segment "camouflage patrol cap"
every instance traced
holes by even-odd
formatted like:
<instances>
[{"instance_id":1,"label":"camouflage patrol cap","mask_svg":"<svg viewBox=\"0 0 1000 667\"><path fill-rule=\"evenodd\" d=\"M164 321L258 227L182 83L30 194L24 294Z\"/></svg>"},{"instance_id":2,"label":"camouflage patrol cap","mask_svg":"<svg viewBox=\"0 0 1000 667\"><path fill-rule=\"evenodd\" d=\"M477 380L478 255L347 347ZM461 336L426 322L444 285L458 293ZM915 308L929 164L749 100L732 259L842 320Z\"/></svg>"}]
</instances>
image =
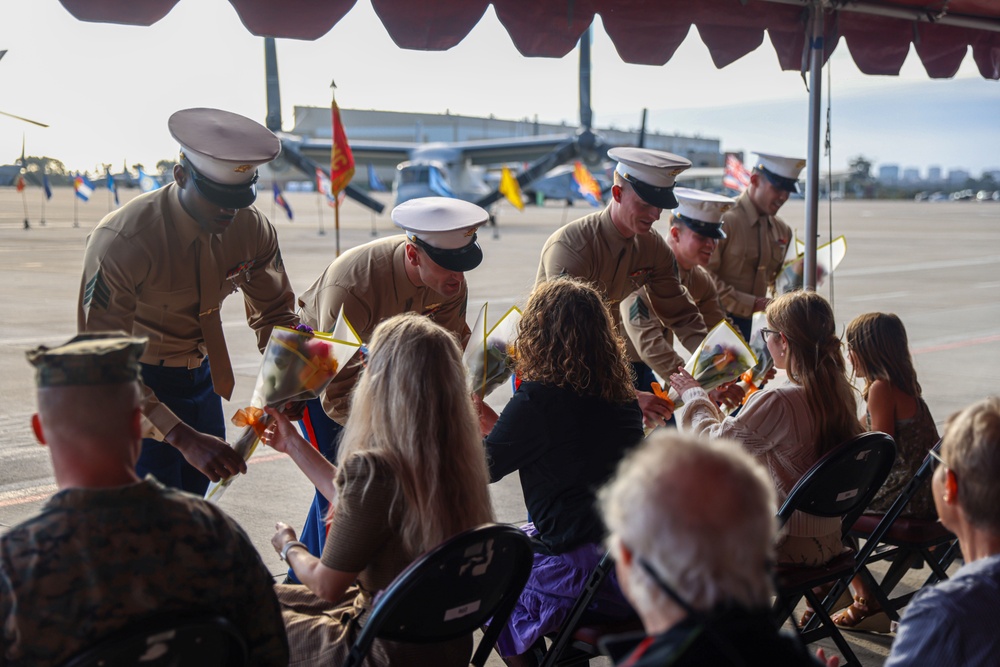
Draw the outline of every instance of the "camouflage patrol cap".
<instances>
[{"instance_id":1,"label":"camouflage patrol cap","mask_svg":"<svg viewBox=\"0 0 1000 667\"><path fill-rule=\"evenodd\" d=\"M132 337L121 331L85 333L78 335L63 345L52 348L41 346L26 353L28 360L37 369L36 380L38 388L110 384L133 382L140 378L139 358L146 346L147 339Z\"/></svg>"}]
</instances>

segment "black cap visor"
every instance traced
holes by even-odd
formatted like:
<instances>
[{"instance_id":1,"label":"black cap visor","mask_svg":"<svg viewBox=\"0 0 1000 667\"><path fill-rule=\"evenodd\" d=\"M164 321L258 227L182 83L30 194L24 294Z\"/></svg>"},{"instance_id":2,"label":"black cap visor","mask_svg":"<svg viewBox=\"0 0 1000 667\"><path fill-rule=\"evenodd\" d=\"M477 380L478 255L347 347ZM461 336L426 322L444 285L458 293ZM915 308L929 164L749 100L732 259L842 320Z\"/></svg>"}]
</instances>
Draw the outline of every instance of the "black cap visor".
<instances>
[{"instance_id":1,"label":"black cap visor","mask_svg":"<svg viewBox=\"0 0 1000 667\"><path fill-rule=\"evenodd\" d=\"M762 166L758 166L759 171L769 180L774 187L789 192L802 192L800 184L798 180L784 177L776 174Z\"/></svg>"},{"instance_id":2,"label":"black cap visor","mask_svg":"<svg viewBox=\"0 0 1000 667\"><path fill-rule=\"evenodd\" d=\"M652 206L663 209L672 209L677 207L678 203L673 192L673 186L665 187L660 187L652 186L626 173L618 172L620 176L630 183L634 190L644 202Z\"/></svg>"},{"instance_id":3,"label":"black cap visor","mask_svg":"<svg viewBox=\"0 0 1000 667\"><path fill-rule=\"evenodd\" d=\"M726 235L722 228L722 223L710 223L692 219L692 218L679 214L675 214L676 219L686 225L689 229L702 236L715 239L725 239Z\"/></svg>"},{"instance_id":4,"label":"black cap visor","mask_svg":"<svg viewBox=\"0 0 1000 667\"><path fill-rule=\"evenodd\" d=\"M483 252L477 241L477 234L473 234L471 241L468 245L457 249L443 249L432 246L415 235L408 234L407 238L423 250L436 264L449 271L464 272L474 269L480 265L483 259Z\"/></svg>"},{"instance_id":5,"label":"black cap visor","mask_svg":"<svg viewBox=\"0 0 1000 667\"><path fill-rule=\"evenodd\" d=\"M253 204L257 196L256 183L259 176L256 170L250 182L237 185L220 184L207 178L195 169L189 160L184 159L183 163L187 168L198 191L205 199L223 208L234 209L243 209Z\"/></svg>"}]
</instances>

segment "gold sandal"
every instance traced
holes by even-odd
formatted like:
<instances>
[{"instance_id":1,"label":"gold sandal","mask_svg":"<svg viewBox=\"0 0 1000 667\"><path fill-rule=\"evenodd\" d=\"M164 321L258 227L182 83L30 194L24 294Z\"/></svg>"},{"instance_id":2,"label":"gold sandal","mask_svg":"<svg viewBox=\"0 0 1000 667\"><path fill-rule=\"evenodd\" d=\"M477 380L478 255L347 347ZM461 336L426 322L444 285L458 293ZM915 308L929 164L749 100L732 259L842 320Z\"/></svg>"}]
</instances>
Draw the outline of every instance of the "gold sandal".
<instances>
[{"instance_id":1,"label":"gold sandal","mask_svg":"<svg viewBox=\"0 0 1000 667\"><path fill-rule=\"evenodd\" d=\"M856 596L853 602L832 617L835 624L838 628L851 631L862 632L887 633L890 631L890 618L880 609L870 609L865 598Z\"/></svg>"}]
</instances>

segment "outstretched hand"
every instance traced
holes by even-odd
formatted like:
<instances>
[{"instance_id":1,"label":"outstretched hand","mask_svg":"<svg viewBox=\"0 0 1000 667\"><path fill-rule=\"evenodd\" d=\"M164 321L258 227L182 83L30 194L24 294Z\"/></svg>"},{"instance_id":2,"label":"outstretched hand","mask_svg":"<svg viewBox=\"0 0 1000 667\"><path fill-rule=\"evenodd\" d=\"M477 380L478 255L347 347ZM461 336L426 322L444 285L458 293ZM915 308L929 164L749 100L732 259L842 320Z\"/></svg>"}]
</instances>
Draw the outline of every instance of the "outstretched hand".
<instances>
[{"instance_id":1,"label":"outstretched hand","mask_svg":"<svg viewBox=\"0 0 1000 667\"><path fill-rule=\"evenodd\" d=\"M207 476L211 482L215 482L247 471L246 461L222 438L199 432L182 422L176 425L166 436L166 441L179 450L187 462Z\"/></svg>"},{"instance_id":2,"label":"outstretched hand","mask_svg":"<svg viewBox=\"0 0 1000 667\"><path fill-rule=\"evenodd\" d=\"M667 400L649 392L637 391L636 396L640 409L643 415L644 424L648 428L653 428L661 426L673 416L673 409L671 405Z\"/></svg>"},{"instance_id":3,"label":"outstretched hand","mask_svg":"<svg viewBox=\"0 0 1000 667\"><path fill-rule=\"evenodd\" d=\"M283 414L279 410L265 406L264 411L271 418L267 427L261 437L263 443L282 453L289 453L289 448L299 444L308 444L302 437L294 424Z\"/></svg>"},{"instance_id":4,"label":"outstretched hand","mask_svg":"<svg viewBox=\"0 0 1000 667\"><path fill-rule=\"evenodd\" d=\"M277 554L281 553L286 543L297 539L295 530L283 522L277 522L275 525L275 533L270 541Z\"/></svg>"},{"instance_id":5,"label":"outstretched hand","mask_svg":"<svg viewBox=\"0 0 1000 667\"><path fill-rule=\"evenodd\" d=\"M669 376L669 381L672 387L681 395L687 390L693 388L701 386L683 367L678 367L677 372Z\"/></svg>"}]
</instances>

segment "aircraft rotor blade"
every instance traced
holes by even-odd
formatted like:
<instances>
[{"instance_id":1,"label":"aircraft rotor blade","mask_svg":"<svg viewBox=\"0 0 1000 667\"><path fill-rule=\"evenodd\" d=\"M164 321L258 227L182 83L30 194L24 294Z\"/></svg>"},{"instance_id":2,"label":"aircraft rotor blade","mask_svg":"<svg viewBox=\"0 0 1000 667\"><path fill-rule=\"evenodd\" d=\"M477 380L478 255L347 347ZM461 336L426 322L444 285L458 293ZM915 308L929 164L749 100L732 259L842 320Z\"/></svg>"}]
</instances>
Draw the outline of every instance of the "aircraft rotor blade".
<instances>
[{"instance_id":1,"label":"aircraft rotor blade","mask_svg":"<svg viewBox=\"0 0 1000 667\"><path fill-rule=\"evenodd\" d=\"M554 167L558 166L579 155L579 148L575 139L569 139L552 151L533 162L516 176L519 186L523 187L536 180ZM497 189L474 203L485 208L502 198L504 195Z\"/></svg>"},{"instance_id":2,"label":"aircraft rotor blade","mask_svg":"<svg viewBox=\"0 0 1000 667\"><path fill-rule=\"evenodd\" d=\"M0 111L0 115L6 116L12 118L36 125L48 129L49 125L44 123L26 118L12 114L6 112Z\"/></svg>"},{"instance_id":3,"label":"aircraft rotor blade","mask_svg":"<svg viewBox=\"0 0 1000 667\"><path fill-rule=\"evenodd\" d=\"M279 77L278 73L276 47L274 38L265 38L265 58L266 92L267 112L265 126L274 133L281 132L282 126Z\"/></svg>"},{"instance_id":4,"label":"aircraft rotor blade","mask_svg":"<svg viewBox=\"0 0 1000 667\"><path fill-rule=\"evenodd\" d=\"M320 169L329 176L329 169L318 164L300 152L294 144L283 140L281 156L311 178L315 178L316 168ZM385 207L383 204L352 185L348 185L344 191L346 196L379 214L383 212Z\"/></svg>"},{"instance_id":5,"label":"aircraft rotor blade","mask_svg":"<svg viewBox=\"0 0 1000 667\"><path fill-rule=\"evenodd\" d=\"M591 91L591 27L588 27L580 39L579 70L579 89L580 119L581 127L588 132L592 126Z\"/></svg>"},{"instance_id":6,"label":"aircraft rotor blade","mask_svg":"<svg viewBox=\"0 0 1000 667\"><path fill-rule=\"evenodd\" d=\"M640 148L645 148L646 129L646 125L648 109L643 107L641 118L640 130L639 133L637 146Z\"/></svg>"}]
</instances>

